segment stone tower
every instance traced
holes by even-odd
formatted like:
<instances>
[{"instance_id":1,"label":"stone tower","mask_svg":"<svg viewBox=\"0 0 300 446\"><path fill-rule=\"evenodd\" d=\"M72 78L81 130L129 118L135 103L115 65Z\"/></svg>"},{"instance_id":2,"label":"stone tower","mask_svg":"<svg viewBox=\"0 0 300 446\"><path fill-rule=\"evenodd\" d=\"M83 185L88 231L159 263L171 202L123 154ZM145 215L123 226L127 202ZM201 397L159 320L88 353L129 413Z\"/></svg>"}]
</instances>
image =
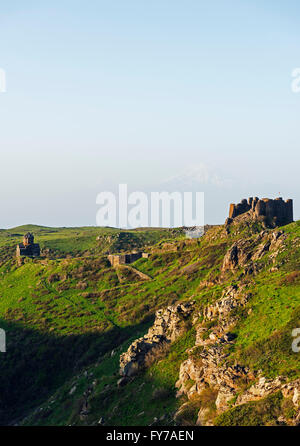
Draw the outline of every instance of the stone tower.
<instances>
[{"instance_id":1,"label":"stone tower","mask_svg":"<svg viewBox=\"0 0 300 446\"><path fill-rule=\"evenodd\" d=\"M235 218L240 215L247 213L252 216L260 219L265 222L266 225L272 227L285 225L293 222L293 200L289 199L285 201L280 197L275 199L264 198L262 199L250 197L248 200L244 199L238 204L230 204L229 214L229 218L226 223L230 223Z\"/></svg>"},{"instance_id":2,"label":"stone tower","mask_svg":"<svg viewBox=\"0 0 300 446\"><path fill-rule=\"evenodd\" d=\"M16 253L17 257L24 256L30 256L35 257L40 256L40 248L39 244L34 243L34 237L32 233L26 233L23 238L23 242L17 245L17 248Z\"/></svg>"}]
</instances>

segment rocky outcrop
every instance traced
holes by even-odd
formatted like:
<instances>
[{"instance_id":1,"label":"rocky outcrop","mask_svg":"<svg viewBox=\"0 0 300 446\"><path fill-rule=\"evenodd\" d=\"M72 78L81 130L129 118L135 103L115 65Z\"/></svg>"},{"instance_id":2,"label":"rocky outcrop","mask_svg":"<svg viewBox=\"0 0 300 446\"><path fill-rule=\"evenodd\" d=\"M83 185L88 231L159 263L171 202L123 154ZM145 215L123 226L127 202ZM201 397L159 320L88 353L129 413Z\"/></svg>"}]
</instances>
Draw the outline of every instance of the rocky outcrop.
<instances>
[{"instance_id":1,"label":"rocky outcrop","mask_svg":"<svg viewBox=\"0 0 300 446\"><path fill-rule=\"evenodd\" d=\"M284 384L281 388L282 393L285 398L291 398L293 403L296 408L300 408L300 379L298 379L291 382Z\"/></svg>"},{"instance_id":2,"label":"rocky outcrop","mask_svg":"<svg viewBox=\"0 0 300 446\"><path fill-rule=\"evenodd\" d=\"M239 216L248 213L249 217L255 218L259 218L269 227L273 227L285 225L293 222L293 200L289 199L285 201L280 197L275 199L264 198L262 199L250 197L248 200L244 199L238 204L230 204L229 215L226 224L231 224L234 219Z\"/></svg>"},{"instance_id":3,"label":"rocky outcrop","mask_svg":"<svg viewBox=\"0 0 300 446\"><path fill-rule=\"evenodd\" d=\"M206 307L203 312L204 320L209 321L216 319L218 319L218 323L211 333L215 333L215 337L210 339L215 340L220 337L220 342L224 342L227 340L232 340L232 336L230 333L226 333L235 323L237 319L232 313L234 309L245 306L251 297L251 293L245 293L243 287L238 287L237 285L233 285L224 290L222 294L222 297L213 304ZM201 325L197 328L196 345L201 345L199 339L203 333L206 329ZM222 336L225 336L224 341L221 340ZM200 333L198 337L198 332Z\"/></svg>"},{"instance_id":4,"label":"rocky outcrop","mask_svg":"<svg viewBox=\"0 0 300 446\"><path fill-rule=\"evenodd\" d=\"M197 397L201 401L209 391L214 400L216 411L213 417L233 407L253 401L257 401L277 392L281 392L283 396L291 401L295 409L295 414L293 420L286 420L282 417L281 422L285 424L300 424L300 379L290 382L284 377L279 376L274 379L267 379L260 371L257 375L244 365L229 362L226 346L235 342L235 337L231 330L237 321L236 308L245 306L252 295L245 293L244 287L231 286L224 291L222 297L203 311L203 322L196 327L197 332L195 346L189 350L189 357L181 365L178 380L176 384L178 397L185 394L192 403ZM204 405L200 406L197 424L210 426L213 422L211 411ZM216 323L211 329L207 328L211 320ZM272 243L276 243L279 237L273 237Z\"/></svg>"},{"instance_id":5,"label":"rocky outcrop","mask_svg":"<svg viewBox=\"0 0 300 446\"><path fill-rule=\"evenodd\" d=\"M214 417L232 407L238 406L253 401L257 401L277 392L281 392L284 398L289 399L295 408L295 414L293 420L286 420L282 417L281 423L300 424L300 379L290 382L284 377L279 376L274 379L268 379L260 373L255 373L241 364L230 362L228 347L237 340L233 330L238 319L238 309L246 306L252 296L247 290L246 286L233 285L224 290L221 298L198 313L195 308L195 302L190 302L168 307L164 310L157 311L154 323L146 335L133 342L127 351L120 356L120 372L123 377L119 382L119 386L126 385L127 379L146 367L164 351L168 345L186 332L192 323L196 330L195 346L187 351L188 357L180 366L179 377L176 383L178 397L185 395L189 399L177 411L174 417L174 421L179 424L184 423L185 415L189 413L190 404L200 401L197 425L212 425ZM269 241L269 247L277 245L282 234L271 234ZM203 399L213 401L215 409L202 403ZM261 246L257 253L265 251Z\"/></svg>"},{"instance_id":6,"label":"rocky outcrop","mask_svg":"<svg viewBox=\"0 0 300 446\"><path fill-rule=\"evenodd\" d=\"M283 377L280 376L273 380L267 379L263 376L259 376L258 381L253 384L248 390L238 396L236 401L236 405L244 404L250 401L255 401L263 398L282 389L286 381Z\"/></svg>"},{"instance_id":7,"label":"rocky outcrop","mask_svg":"<svg viewBox=\"0 0 300 446\"><path fill-rule=\"evenodd\" d=\"M240 289L236 286L231 286L224 291L222 296L215 304L211 305L204 309L203 314L204 321L196 327L196 338L195 347L189 351L189 358L181 364L178 380L176 386L178 389L178 396L186 394L189 399L193 399L197 395L201 397L201 394L209 388L215 393L215 405L218 411L222 412L228 408L228 402L237 395L241 382L250 382L254 377L249 369L238 364L233 365L228 363L227 358L228 354L224 350L225 346L235 341L235 335L230 330L234 327L236 320L233 310L239 307L245 306L251 297L251 294L244 292L243 288ZM207 325L208 321L215 321L216 325L213 328L208 330ZM202 351L198 351L199 347L203 347Z\"/></svg>"},{"instance_id":8,"label":"rocky outcrop","mask_svg":"<svg viewBox=\"0 0 300 446\"><path fill-rule=\"evenodd\" d=\"M167 345L174 341L186 331L188 326L189 318L194 309L194 302L189 302L167 307L165 310L157 310L154 323L146 335L134 341L130 346L127 351L120 356L120 374L124 376L133 376L150 363L162 352L166 349Z\"/></svg>"},{"instance_id":9,"label":"rocky outcrop","mask_svg":"<svg viewBox=\"0 0 300 446\"><path fill-rule=\"evenodd\" d=\"M198 356L193 356L193 350L191 350L191 356L181 364L179 379L176 384L178 389L177 397L186 394L189 399L193 399L197 394L201 396L202 392L209 388L216 390L216 394L215 405L220 412L228 408L227 403L234 398L238 391L241 381L248 381L253 377L248 369L239 365L230 365L226 364L226 356L221 345L216 345L205 348ZM194 383L190 387L190 381Z\"/></svg>"},{"instance_id":10,"label":"rocky outcrop","mask_svg":"<svg viewBox=\"0 0 300 446\"><path fill-rule=\"evenodd\" d=\"M239 267L244 266L250 261L251 257L251 253L249 249L251 244L249 241L241 239L233 244L229 249L226 254L224 258L222 267L222 271L230 270L234 270Z\"/></svg>"},{"instance_id":11,"label":"rocky outcrop","mask_svg":"<svg viewBox=\"0 0 300 446\"><path fill-rule=\"evenodd\" d=\"M239 265L239 248L237 243L234 243L229 249L226 254L223 261L222 270L232 270L236 269Z\"/></svg>"},{"instance_id":12,"label":"rocky outcrop","mask_svg":"<svg viewBox=\"0 0 300 446\"><path fill-rule=\"evenodd\" d=\"M259 271L260 267L256 262L267 254L272 252L272 258L276 257L286 237L285 232L276 230L272 232L263 231L258 234L256 238L242 239L235 241L231 247L229 248L224 257L222 267L222 272L228 271L234 271L240 268L245 268L245 273L250 274Z\"/></svg>"}]
</instances>

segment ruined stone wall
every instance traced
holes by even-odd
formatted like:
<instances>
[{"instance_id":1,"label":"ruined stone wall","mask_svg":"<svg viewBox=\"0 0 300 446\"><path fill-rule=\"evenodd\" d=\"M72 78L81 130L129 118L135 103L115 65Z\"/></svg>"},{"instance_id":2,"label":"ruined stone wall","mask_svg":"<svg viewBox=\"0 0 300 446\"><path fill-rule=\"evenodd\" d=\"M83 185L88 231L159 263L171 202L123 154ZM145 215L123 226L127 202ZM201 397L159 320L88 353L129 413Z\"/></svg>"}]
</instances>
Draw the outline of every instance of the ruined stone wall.
<instances>
[{"instance_id":1,"label":"ruined stone wall","mask_svg":"<svg viewBox=\"0 0 300 446\"><path fill-rule=\"evenodd\" d=\"M34 238L33 234L28 232L28 233L24 235L23 239L23 243L18 244L16 250L16 255L17 257L26 256L39 257L40 255L40 248L39 244L34 243Z\"/></svg>"},{"instance_id":2,"label":"ruined stone wall","mask_svg":"<svg viewBox=\"0 0 300 446\"><path fill-rule=\"evenodd\" d=\"M238 204L230 204L229 215L229 219L232 219L247 212L251 212L253 216L259 217L263 217L267 223L273 226L279 226L287 224L293 222L293 200L289 199L285 201L281 198L272 199L266 198L260 199L257 197L250 197L248 200L244 199Z\"/></svg>"},{"instance_id":3,"label":"ruined stone wall","mask_svg":"<svg viewBox=\"0 0 300 446\"><path fill-rule=\"evenodd\" d=\"M32 244L25 246L24 245L22 242L21 244L17 245L16 254L17 257L23 256L38 257L40 256L40 248L39 244Z\"/></svg>"},{"instance_id":4,"label":"ruined stone wall","mask_svg":"<svg viewBox=\"0 0 300 446\"><path fill-rule=\"evenodd\" d=\"M148 254L146 253L139 252L135 253L125 254L109 255L108 257L109 263L110 261L111 266L115 266L125 264L129 264L134 262L142 257L147 258L148 258Z\"/></svg>"}]
</instances>

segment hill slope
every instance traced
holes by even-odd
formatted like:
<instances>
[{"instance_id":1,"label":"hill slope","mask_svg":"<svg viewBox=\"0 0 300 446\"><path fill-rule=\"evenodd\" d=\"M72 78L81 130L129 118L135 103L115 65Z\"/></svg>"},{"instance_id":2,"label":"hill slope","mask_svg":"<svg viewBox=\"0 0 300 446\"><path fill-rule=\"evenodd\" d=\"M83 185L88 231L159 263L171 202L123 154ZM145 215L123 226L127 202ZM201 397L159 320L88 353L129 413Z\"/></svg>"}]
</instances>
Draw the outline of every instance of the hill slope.
<instances>
[{"instance_id":1,"label":"hill slope","mask_svg":"<svg viewBox=\"0 0 300 446\"><path fill-rule=\"evenodd\" d=\"M7 353L2 355L0 364L1 376L0 391L2 396L0 418L2 424L18 423L31 425L102 424L114 425L191 424L197 422L219 424L245 424L247 419L254 424L273 424L283 415L286 423L293 422L297 414L290 397L284 397L281 390L266 395L268 399L258 407L251 401L235 406L237 399L253 386L261 376L273 381L279 375L290 381L299 378L299 355L291 350L291 330L299 325L300 303L299 245L300 235L300 221L276 230L264 230L259 224L242 221L228 228L222 226L210 228L202 239L192 240L183 239L181 231L167 230L123 231L94 228L35 228L34 233L44 249L42 259L27 259L20 266L14 261L12 247L25 227L0 232L1 259L0 276L0 327L7 329ZM120 380L119 369L120 354L126 351L133 340L144 335L152 325L157 310L189 301L195 301L193 313L176 339L164 344L162 349L140 368L137 375ZM200 374L206 353L211 347L221 351L217 374L226 363L226 371L238 364L246 373L235 386L230 399L224 397L220 406L217 399L221 389L208 379L202 389L197 373L193 380L187 365L193 363ZM151 278L147 281L127 267L111 268L104 253L146 246L151 255L149 259L140 259L131 266ZM239 303L227 313L220 311L220 304L227 297ZM227 343L219 340L228 332L233 336ZM205 369L208 378L211 369Z\"/></svg>"}]
</instances>

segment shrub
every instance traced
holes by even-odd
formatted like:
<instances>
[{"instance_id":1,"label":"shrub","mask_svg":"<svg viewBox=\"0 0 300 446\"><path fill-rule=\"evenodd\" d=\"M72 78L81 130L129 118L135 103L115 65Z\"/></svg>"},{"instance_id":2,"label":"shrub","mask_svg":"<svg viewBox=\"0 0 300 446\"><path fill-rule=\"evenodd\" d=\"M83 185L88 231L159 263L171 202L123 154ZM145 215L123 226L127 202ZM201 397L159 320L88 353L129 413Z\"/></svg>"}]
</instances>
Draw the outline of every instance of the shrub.
<instances>
[{"instance_id":1,"label":"shrub","mask_svg":"<svg viewBox=\"0 0 300 446\"><path fill-rule=\"evenodd\" d=\"M213 423L217 426L252 426L273 425L277 425L277 420L282 411L281 406L283 398L281 391L256 402L253 401L233 408L223 413L216 418Z\"/></svg>"},{"instance_id":2,"label":"shrub","mask_svg":"<svg viewBox=\"0 0 300 446\"><path fill-rule=\"evenodd\" d=\"M280 280L280 285L282 286L295 285L299 285L300 283L300 271L293 271Z\"/></svg>"},{"instance_id":3,"label":"shrub","mask_svg":"<svg viewBox=\"0 0 300 446\"><path fill-rule=\"evenodd\" d=\"M156 400L160 400L160 401L168 399L172 394L170 388L161 387L156 389L155 389L152 394L152 398L150 398L154 401Z\"/></svg>"}]
</instances>

